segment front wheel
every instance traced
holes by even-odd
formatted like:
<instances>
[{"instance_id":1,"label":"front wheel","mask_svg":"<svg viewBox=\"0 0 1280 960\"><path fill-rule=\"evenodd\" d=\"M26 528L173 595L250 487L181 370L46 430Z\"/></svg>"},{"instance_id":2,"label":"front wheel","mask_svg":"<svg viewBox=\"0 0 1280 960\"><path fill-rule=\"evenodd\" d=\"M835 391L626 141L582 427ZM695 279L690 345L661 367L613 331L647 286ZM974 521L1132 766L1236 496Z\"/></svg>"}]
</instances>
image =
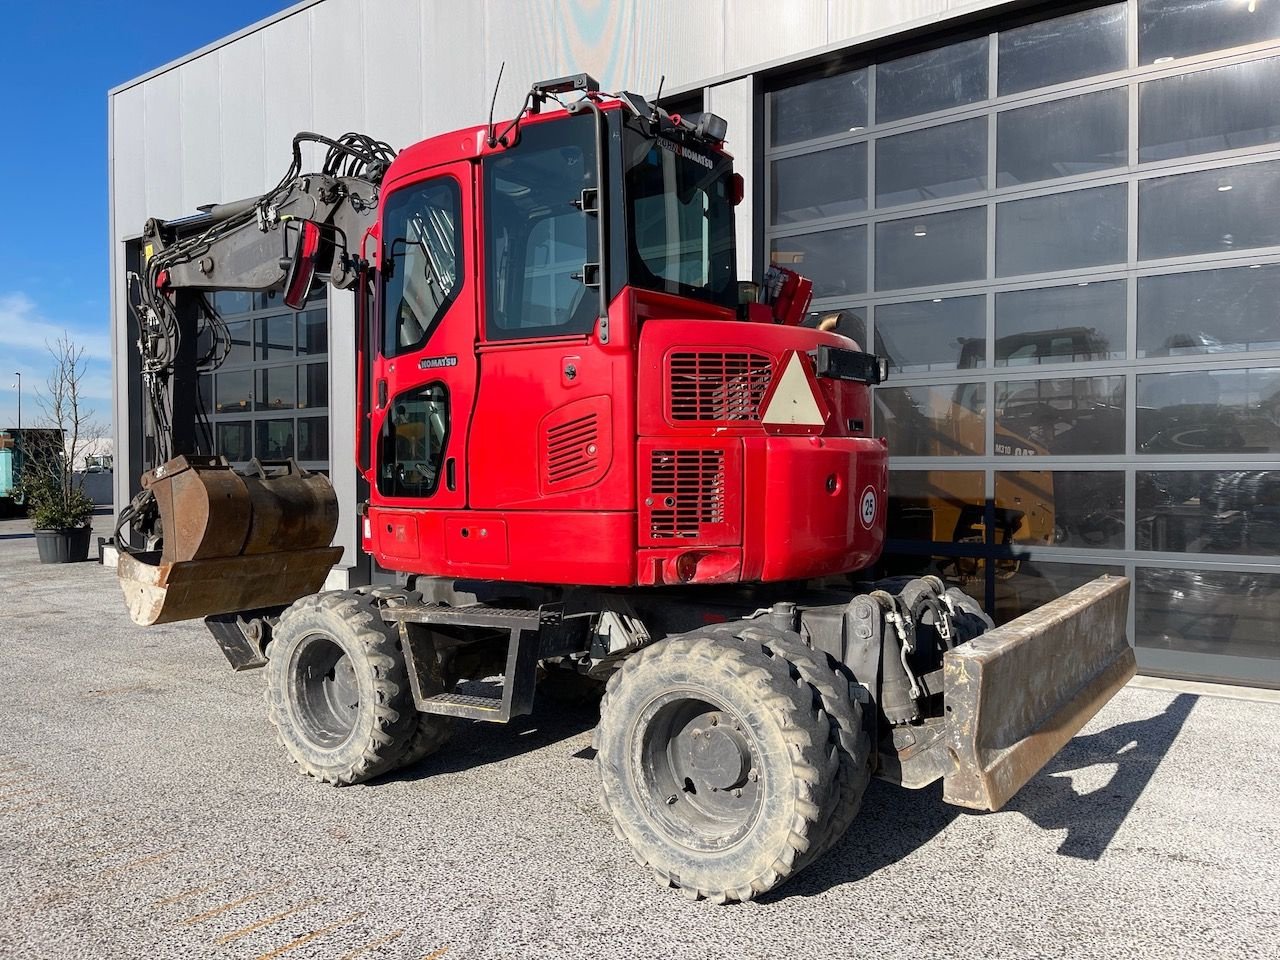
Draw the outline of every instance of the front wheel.
<instances>
[{"instance_id":1,"label":"front wheel","mask_svg":"<svg viewBox=\"0 0 1280 960\"><path fill-rule=\"evenodd\" d=\"M724 902L750 900L790 877L829 811L824 808L831 791L823 753L829 739L829 721L815 707L809 686L799 680L788 662L757 641L724 633L701 633L665 640L633 655L609 681L595 740L603 797L620 837L629 843L638 861L650 867L660 884L680 888L687 896Z\"/></svg>"}]
</instances>

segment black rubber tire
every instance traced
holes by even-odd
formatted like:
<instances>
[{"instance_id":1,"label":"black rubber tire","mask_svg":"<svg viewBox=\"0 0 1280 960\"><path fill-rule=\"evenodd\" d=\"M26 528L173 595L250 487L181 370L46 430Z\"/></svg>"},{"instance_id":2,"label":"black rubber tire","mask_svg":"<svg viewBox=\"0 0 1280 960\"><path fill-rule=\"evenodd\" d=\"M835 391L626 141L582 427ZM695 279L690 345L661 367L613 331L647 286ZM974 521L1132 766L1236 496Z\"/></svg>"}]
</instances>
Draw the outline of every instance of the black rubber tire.
<instances>
[{"instance_id":1,"label":"black rubber tire","mask_svg":"<svg viewBox=\"0 0 1280 960\"><path fill-rule=\"evenodd\" d=\"M862 705L851 694L851 680L828 655L810 648L799 636L773 632L756 636L789 661L819 699L823 711L830 721L829 766L833 759L836 769L831 781L832 795L827 805L831 813L823 822L797 868L802 869L819 858L841 839L856 818L871 777L871 740L863 725Z\"/></svg>"},{"instance_id":2,"label":"black rubber tire","mask_svg":"<svg viewBox=\"0 0 1280 960\"><path fill-rule=\"evenodd\" d=\"M287 754L309 775L333 785L349 785L367 780L406 762L418 722L396 633L382 621L374 596L347 590L303 597L283 613L267 648L266 693L270 719ZM353 687L336 707L313 673L336 653L340 657L326 676L331 685L341 665Z\"/></svg>"},{"instance_id":3,"label":"black rubber tire","mask_svg":"<svg viewBox=\"0 0 1280 960\"><path fill-rule=\"evenodd\" d=\"M676 888L692 899L706 898L719 903L749 900L774 888L793 875L827 813L822 804L831 792L825 754L830 724L817 712L811 690L794 675L789 663L756 641L723 632L702 631L658 642L630 656L608 682L595 739L604 806L612 816L616 834L629 845L639 864L649 867L660 886ZM659 704L706 703L735 720L735 729L752 744L751 769L759 765L756 808L744 820L730 842L718 842L713 830L697 839L701 849L670 825L669 803L651 784L641 761L646 749L646 734L660 737Z\"/></svg>"}]
</instances>

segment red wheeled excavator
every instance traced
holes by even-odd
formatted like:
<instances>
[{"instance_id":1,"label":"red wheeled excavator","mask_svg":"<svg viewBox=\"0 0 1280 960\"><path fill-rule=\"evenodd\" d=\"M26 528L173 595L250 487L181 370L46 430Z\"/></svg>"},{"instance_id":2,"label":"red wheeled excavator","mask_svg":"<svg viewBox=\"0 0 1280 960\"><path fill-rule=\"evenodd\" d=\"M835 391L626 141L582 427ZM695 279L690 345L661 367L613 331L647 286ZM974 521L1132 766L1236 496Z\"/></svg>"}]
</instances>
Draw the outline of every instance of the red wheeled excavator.
<instances>
[{"instance_id":1,"label":"red wheeled excavator","mask_svg":"<svg viewBox=\"0 0 1280 960\"><path fill-rule=\"evenodd\" d=\"M738 283L733 212L744 188L725 149L726 122L710 113L677 116L633 93L603 94L588 75L536 83L514 120L434 137L398 153L369 137L298 135L291 168L271 192L179 221L146 224L143 263L130 283L158 457L119 522L120 580L134 621L145 624L203 617L235 668L264 667L271 720L291 758L318 780L349 785L415 762L442 746L457 719L503 722L531 711L539 675L607 680L594 742L605 804L621 835L662 884L720 902L748 900L780 884L827 851L851 825L871 775L916 788L942 779L948 803L998 810L1135 672L1124 632L1129 584L1105 577L997 629L971 598L933 577L862 583L884 544L888 451L873 429L870 396L886 365L840 334L801 326L811 286L795 273L772 267L758 288ZM320 593L340 550L331 546L339 509L329 482L290 463L254 461L241 470L210 454L192 384L225 353L226 331L207 294L216 290L276 291L297 310L317 277L355 296L358 390L356 461L368 495L357 508L363 547L396 583ZM302 157L323 147L321 170L305 174Z\"/></svg>"}]
</instances>

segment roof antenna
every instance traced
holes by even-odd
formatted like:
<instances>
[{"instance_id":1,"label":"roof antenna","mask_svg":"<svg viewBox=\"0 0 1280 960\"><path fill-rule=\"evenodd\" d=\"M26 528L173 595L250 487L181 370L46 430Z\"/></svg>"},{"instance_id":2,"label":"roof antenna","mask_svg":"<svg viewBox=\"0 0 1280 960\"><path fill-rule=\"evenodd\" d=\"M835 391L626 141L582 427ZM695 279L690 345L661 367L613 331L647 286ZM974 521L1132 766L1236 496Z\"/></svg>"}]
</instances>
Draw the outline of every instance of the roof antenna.
<instances>
[{"instance_id":1,"label":"roof antenna","mask_svg":"<svg viewBox=\"0 0 1280 960\"><path fill-rule=\"evenodd\" d=\"M496 81L490 108L488 122L488 129L487 146L491 149L497 145L497 140L494 135L494 122L493 118L498 94L503 73L505 66L505 60L501 63L498 76Z\"/></svg>"},{"instance_id":2,"label":"roof antenna","mask_svg":"<svg viewBox=\"0 0 1280 960\"><path fill-rule=\"evenodd\" d=\"M665 74L660 77L659 87L655 96L655 103L661 99L662 91L663 87L665 83Z\"/></svg>"}]
</instances>

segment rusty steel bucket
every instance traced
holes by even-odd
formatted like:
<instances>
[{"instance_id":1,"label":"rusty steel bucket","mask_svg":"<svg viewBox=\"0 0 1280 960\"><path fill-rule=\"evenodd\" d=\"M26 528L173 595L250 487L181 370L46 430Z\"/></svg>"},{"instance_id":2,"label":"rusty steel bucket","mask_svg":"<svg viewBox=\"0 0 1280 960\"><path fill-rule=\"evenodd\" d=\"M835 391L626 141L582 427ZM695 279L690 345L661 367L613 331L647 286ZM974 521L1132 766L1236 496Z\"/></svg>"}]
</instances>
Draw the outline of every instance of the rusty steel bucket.
<instances>
[{"instance_id":1,"label":"rusty steel bucket","mask_svg":"<svg viewBox=\"0 0 1280 960\"><path fill-rule=\"evenodd\" d=\"M330 546L338 521L338 504L328 478L302 470L293 461L265 466L254 460L246 474L233 470L224 458L177 457L144 475L141 484L154 495L162 524L163 548L159 555L121 552L117 572L132 619L142 626L282 605L319 590L341 554L341 548Z\"/></svg>"}]
</instances>

